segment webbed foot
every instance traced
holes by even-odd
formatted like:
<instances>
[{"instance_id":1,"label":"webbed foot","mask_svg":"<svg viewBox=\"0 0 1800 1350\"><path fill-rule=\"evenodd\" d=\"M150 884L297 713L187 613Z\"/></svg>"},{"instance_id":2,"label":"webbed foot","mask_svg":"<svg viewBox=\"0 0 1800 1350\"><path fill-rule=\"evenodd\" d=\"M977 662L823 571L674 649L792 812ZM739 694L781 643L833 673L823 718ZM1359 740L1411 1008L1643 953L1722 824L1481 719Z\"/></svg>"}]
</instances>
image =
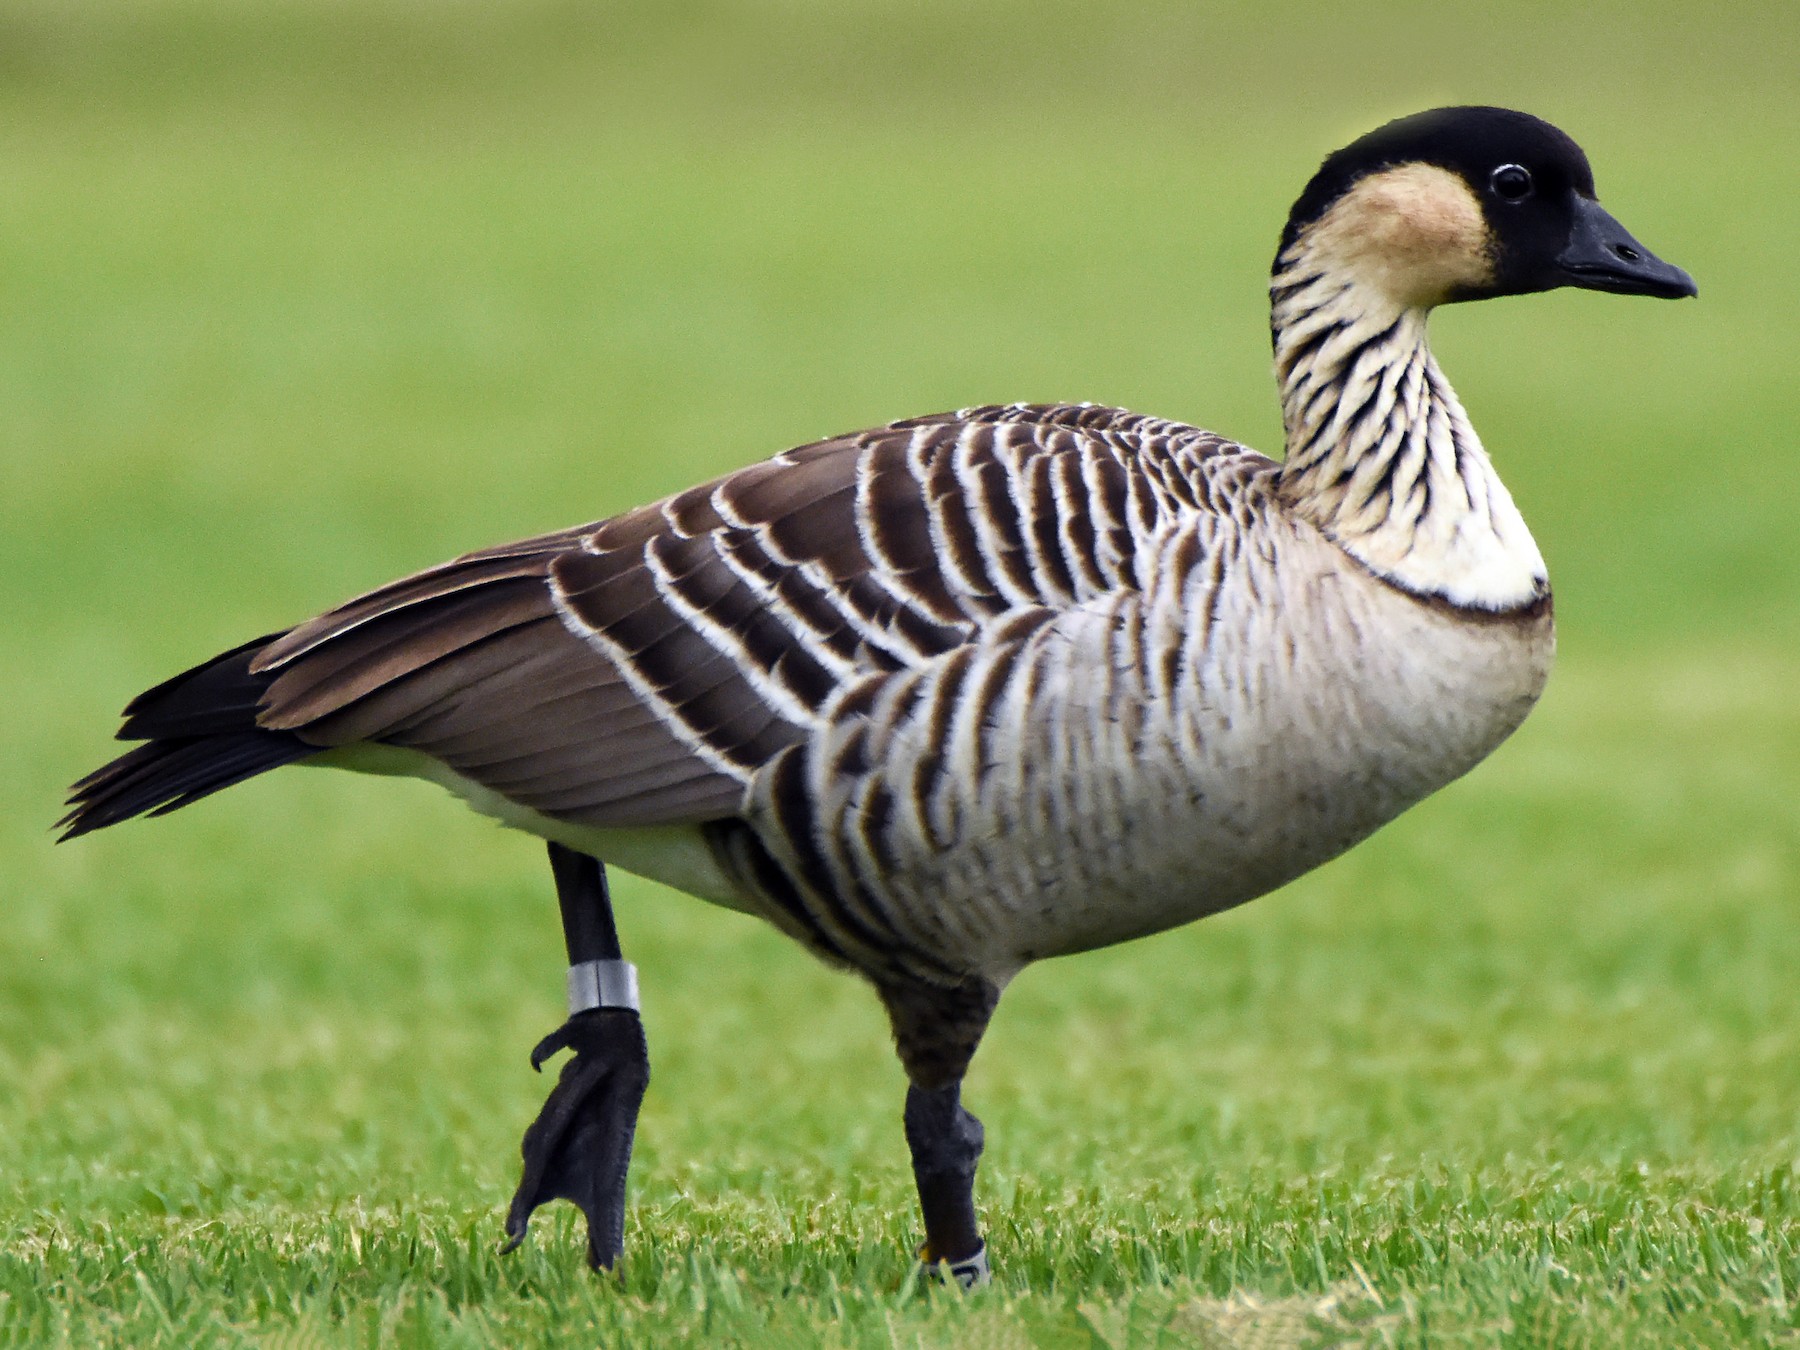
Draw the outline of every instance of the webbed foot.
<instances>
[{"instance_id":1,"label":"webbed foot","mask_svg":"<svg viewBox=\"0 0 1800 1350\"><path fill-rule=\"evenodd\" d=\"M511 1252L524 1240L533 1211L555 1199L569 1199L584 1211L588 1227L590 1265L596 1270L611 1269L622 1253L626 1184L637 1119L650 1076L647 1046L639 1012L629 1007L599 1007L577 1013L535 1047L530 1058L535 1070L561 1049L574 1050L534 1123L525 1132L522 1143L523 1175L508 1212L504 1252Z\"/></svg>"}]
</instances>

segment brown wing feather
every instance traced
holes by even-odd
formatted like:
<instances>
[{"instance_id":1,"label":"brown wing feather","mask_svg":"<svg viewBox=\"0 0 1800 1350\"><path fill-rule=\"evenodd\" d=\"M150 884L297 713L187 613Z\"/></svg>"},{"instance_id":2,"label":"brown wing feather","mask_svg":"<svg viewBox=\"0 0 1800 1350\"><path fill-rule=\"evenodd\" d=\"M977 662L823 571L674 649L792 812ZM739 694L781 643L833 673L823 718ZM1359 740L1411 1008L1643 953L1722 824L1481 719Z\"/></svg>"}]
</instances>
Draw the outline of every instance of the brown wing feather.
<instances>
[{"instance_id":1,"label":"brown wing feather","mask_svg":"<svg viewBox=\"0 0 1800 1350\"><path fill-rule=\"evenodd\" d=\"M601 650L571 633L559 615L548 577L552 563L584 537L573 531L467 556L357 598L269 645L257 659L258 674L272 675L257 722L268 729L290 731L323 748L373 741L420 751L522 805L580 823L624 827L730 816L743 795L741 781L717 770L672 731Z\"/></svg>"},{"instance_id":2,"label":"brown wing feather","mask_svg":"<svg viewBox=\"0 0 1800 1350\"><path fill-rule=\"evenodd\" d=\"M390 617L414 605L429 602L435 607L449 595L513 578L543 579L547 559L559 551L554 545L570 546L579 540L560 535L510 546L514 551L498 549L471 554L398 580L360 596L287 632L266 646L252 662L251 670L258 674L287 664L313 647L328 640L341 640L352 630L371 621Z\"/></svg>"},{"instance_id":3,"label":"brown wing feather","mask_svg":"<svg viewBox=\"0 0 1800 1350\"><path fill-rule=\"evenodd\" d=\"M474 647L505 630L545 618L545 589L541 578L515 577L411 600L404 607L361 620L308 645L300 656L275 668L278 674L264 695L261 726L294 731L345 708L378 689L391 685L420 669Z\"/></svg>"},{"instance_id":4,"label":"brown wing feather","mask_svg":"<svg viewBox=\"0 0 1800 1350\"><path fill-rule=\"evenodd\" d=\"M262 650L251 670L271 678L258 724L328 747L369 740L418 750L520 803L557 816L608 827L699 820L733 814L755 770L810 733L838 690L869 672L890 672L935 659L1013 613L1057 608L1116 585L1131 585L1133 529L1155 517L1158 502L1187 491L1177 461L1209 452L1203 433L1106 408L1012 406L925 418L810 445L595 525L481 551L380 588L294 630Z\"/></svg>"}]
</instances>

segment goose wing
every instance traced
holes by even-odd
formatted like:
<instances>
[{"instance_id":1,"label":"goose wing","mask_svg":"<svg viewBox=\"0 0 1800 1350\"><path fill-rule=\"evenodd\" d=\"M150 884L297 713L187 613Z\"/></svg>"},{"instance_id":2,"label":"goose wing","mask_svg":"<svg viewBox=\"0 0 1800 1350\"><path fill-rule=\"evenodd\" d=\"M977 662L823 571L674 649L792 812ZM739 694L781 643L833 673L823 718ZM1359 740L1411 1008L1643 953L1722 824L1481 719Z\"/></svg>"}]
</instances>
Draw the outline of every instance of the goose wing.
<instances>
[{"instance_id":1,"label":"goose wing","mask_svg":"<svg viewBox=\"0 0 1800 1350\"><path fill-rule=\"evenodd\" d=\"M816 729L839 693L865 676L919 666L1018 616L1056 610L1121 587L1137 587L1142 544L1175 512L1203 505L1193 485L1193 460L1229 445L1194 429L1089 405L1008 406L927 417L797 448L718 480L599 523L471 554L364 595L274 640L251 660L251 674L267 681L256 722L326 748L370 741L418 750L517 802L557 817L600 826L668 824L734 815L757 768Z\"/></svg>"}]
</instances>

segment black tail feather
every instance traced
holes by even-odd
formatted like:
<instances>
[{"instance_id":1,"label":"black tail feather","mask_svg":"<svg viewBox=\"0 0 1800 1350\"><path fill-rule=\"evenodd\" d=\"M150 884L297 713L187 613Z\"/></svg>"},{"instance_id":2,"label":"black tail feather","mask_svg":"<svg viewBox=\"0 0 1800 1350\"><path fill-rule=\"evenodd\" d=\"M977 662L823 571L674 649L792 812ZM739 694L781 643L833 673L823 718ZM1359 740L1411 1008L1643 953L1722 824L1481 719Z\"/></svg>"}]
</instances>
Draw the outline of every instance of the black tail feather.
<instances>
[{"instance_id":1,"label":"black tail feather","mask_svg":"<svg viewBox=\"0 0 1800 1350\"><path fill-rule=\"evenodd\" d=\"M233 648L158 684L133 698L124 709L125 722L116 736L123 740L202 736L243 730L255 726L255 715L271 677L252 675L249 664L261 649L284 633L273 633Z\"/></svg>"},{"instance_id":2,"label":"black tail feather","mask_svg":"<svg viewBox=\"0 0 1800 1350\"><path fill-rule=\"evenodd\" d=\"M72 808L58 823L64 841L142 814L162 815L263 772L317 753L319 749L290 732L267 730L256 725L256 712L270 677L253 675L248 667L255 654L277 634L228 651L141 694L128 705L119 738L147 741L73 784L67 804Z\"/></svg>"}]
</instances>

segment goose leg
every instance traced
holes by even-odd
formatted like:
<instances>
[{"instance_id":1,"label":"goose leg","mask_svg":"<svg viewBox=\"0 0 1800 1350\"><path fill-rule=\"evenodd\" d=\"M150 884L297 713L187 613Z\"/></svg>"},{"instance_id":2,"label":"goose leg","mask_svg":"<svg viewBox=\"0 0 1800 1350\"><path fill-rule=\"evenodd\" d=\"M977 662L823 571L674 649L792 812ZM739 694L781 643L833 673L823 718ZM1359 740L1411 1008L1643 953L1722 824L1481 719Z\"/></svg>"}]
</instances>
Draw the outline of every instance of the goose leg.
<instances>
[{"instance_id":1,"label":"goose leg","mask_svg":"<svg viewBox=\"0 0 1800 1350\"><path fill-rule=\"evenodd\" d=\"M974 1179L985 1136L980 1120L961 1106L959 1082L936 1090L908 1087L904 1120L927 1237L918 1255L929 1270L942 1264L965 1289L988 1280L986 1247L979 1233L973 1198Z\"/></svg>"},{"instance_id":2,"label":"goose leg","mask_svg":"<svg viewBox=\"0 0 1800 1350\"><path fill-rule=\"evenodd\" d=\"M994 985L979 979L951 990L917 987L883 991L894 1028L897 1048L910 1080L903 1119L927 1236L918 1256L929 1272L945 1272L966 1289L989 1280L987 1252L979 1231L973 1196L974 1180L985 1137L981 1122L961 1105L961 1081L999 998Z\"/></svg>"},{"instance_id":3,"label":"goose leg","mask_svg":"<svg viewBox=\"0 0 1800 1350\"><path fill-rule=\"evenodd\" d=\"M523 1175L506 1217L507 1252L523 1242L533 1211L555 1199L568 1199L583 1209L588 1227L590 1266L610 1270L622 1253L626 1183L638 1112L650 1078L647 1047L638 1008L635 969L621 957L603 866L596 859L553 844L549 845L569 959L570 1019L535 1046L530 1059L535 1070L560 1049L573 1050L536 1120L522 1140Z\"/></svg>"}]
</instances>

